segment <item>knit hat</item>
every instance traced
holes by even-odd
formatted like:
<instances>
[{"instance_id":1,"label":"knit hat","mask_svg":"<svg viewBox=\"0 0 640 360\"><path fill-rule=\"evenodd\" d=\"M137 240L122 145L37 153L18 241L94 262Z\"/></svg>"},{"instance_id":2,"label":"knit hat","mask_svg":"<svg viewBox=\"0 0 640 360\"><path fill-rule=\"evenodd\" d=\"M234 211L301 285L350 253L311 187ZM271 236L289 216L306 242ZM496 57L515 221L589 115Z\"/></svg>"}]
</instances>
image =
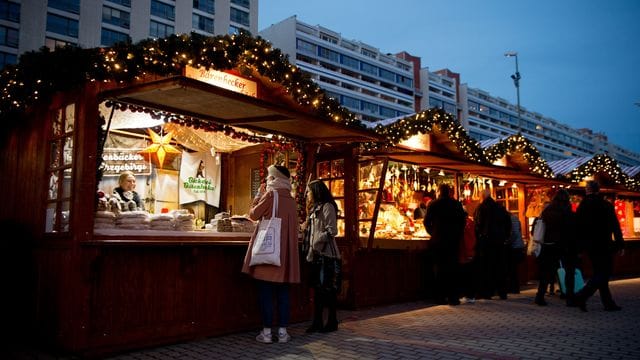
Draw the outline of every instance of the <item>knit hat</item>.
<instances>
[{"instance_id":1,"label":"knit hat","mask_svg":"<svg viewBox=\"0 0 640 360\"><path fill-rule=\"evenodd\" d=\"M290 177L290 173L288 169L286 167L278 165L272 165L267 168L267 174L276 178L289 179Z\"/></svg>"}]
</instances>

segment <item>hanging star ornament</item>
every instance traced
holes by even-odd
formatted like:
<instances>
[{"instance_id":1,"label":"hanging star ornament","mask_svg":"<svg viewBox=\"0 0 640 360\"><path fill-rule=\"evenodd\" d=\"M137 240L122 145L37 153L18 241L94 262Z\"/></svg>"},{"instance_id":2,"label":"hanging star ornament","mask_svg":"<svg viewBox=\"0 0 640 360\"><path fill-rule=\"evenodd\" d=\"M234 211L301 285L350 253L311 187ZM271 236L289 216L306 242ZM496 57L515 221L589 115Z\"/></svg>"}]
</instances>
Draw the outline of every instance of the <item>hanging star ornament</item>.
<instances>
[{"instance_id":1,"label":"hanging star ornament","mask_svg":"<svg viewBox=\"0 0 640 360\"><path fill-rule=\"evenodd\" d=\"M163 164L165 160L172 160L182 152L170 144L173 133L172 131L168 132L167 134L162 136L157 134L152 130L148 129L152 144L146 148L139 152L146 160L151 162L160 168L163 168Z\"/></svg>"}]
</instances>

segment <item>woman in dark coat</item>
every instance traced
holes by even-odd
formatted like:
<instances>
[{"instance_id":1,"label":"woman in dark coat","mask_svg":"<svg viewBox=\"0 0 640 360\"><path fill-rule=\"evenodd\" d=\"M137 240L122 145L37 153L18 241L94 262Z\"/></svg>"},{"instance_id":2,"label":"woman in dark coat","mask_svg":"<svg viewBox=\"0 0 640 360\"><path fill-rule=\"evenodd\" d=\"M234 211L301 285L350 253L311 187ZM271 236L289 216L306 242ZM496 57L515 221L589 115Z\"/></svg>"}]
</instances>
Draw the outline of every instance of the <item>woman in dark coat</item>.
<instances>
[{"instance_id":1,"label":"woman in dark coat","mask_svg":"<svg viewBox=\"0 0 640 360\"><path fill-rule=\"evenodd\" d=\"M571 210L570 197L568 192L564 189L560 189L555 195L549 205L542 212L541 217L545 225L545 234L541 252L538 258L540 277L538 289L535 300L535 303L542 306L547 304L544 298L545 290L555 277L561 260L566 271L565 282L567 290L566 297L567 305L573 305L574 293L574 274L577 257L576 240L575 216Z\"/></svg>"}]
</instances>

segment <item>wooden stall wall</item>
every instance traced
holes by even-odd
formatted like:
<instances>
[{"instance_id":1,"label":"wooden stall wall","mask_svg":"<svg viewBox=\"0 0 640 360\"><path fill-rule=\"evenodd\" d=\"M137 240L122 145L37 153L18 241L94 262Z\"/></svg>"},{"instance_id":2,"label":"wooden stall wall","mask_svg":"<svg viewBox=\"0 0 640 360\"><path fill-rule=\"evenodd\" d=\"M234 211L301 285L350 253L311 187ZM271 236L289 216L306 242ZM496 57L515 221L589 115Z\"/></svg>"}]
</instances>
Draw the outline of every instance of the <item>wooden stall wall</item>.
<instances>
[{"instance_id":1,"label":"wooden stall wall","mask_svg":"<svg viewBox=\"0 0 640 360\"><path fill-rule=\"evenodd\" d=\"M0 319L1 339L11 345L29 341L36 322L35 287L37 270L35 266L34 247L40 240L43 210L41 206L45 188L43 168L45 147L42 125L38 120L47 113L43 110L34 111L27 116L11 118L2 124L3 129L0 133L0 186L3 190L2 201L0 208L0 225L4 234L0 247L0 280L3 290L0 303L1 312Z\"/></svg>"},{"instance_id":2,"label":"wooden stall wall","mask_svg":"<svg viewBox=\"0 0 640 360\"><path fill-rule=\"evenodd\" d=\"M351 290L353 294L351 306L355 308L425 299L428 293L426 289L430 288L430 276L427 253L423 250L375 249L368 250L362 249L355 253L351 262L352 278Z\"/></svg>"},{"instance_id":3,"label":"wooden stall wall","mask_svg":"<svg viewBox=\"0 0 640 360\"><path fill-rule=\"evenodd\" d=\"M90 275L84 285L87 289L88 319L85 345L81 352L91 355L101 355L129 349L219 335L261 328L256 284L250 277L240 272L247 244L156 245L150 246L132 244L124 246L95 243L84 247L84 254L95 253L90 265ZM309 288L304 284L292 285L292 322L309 320Z\"/></svg>"}]
</instances>

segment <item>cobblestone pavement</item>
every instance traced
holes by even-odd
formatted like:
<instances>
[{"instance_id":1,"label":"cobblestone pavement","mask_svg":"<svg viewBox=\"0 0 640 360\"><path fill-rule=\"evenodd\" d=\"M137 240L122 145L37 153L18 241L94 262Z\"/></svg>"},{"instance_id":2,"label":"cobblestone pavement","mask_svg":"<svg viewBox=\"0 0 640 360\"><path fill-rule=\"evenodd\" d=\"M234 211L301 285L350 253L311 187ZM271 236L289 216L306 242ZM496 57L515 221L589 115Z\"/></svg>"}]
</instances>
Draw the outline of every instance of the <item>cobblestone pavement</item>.
<instances>
[{"instance_id":1,"label":"cobblestone pavement","mask_svg":"<svg viewBox=\"0 0 640 360\"><path fill-rule=\"evenodd\" d=\"M568 308L558 296L546 296L550 306L543 307L533 304L535 290L531 287L518 294L510 294L508 300L478 300L474 304L464 303L458 306L436 305L426 302L413 302L353 311L339 311L340 328L336 333L307 335L304 330L309 326L308 322L291 325L289 329L292 339L287 343L261 344L254 339L258 331L242 333L132 352L108 358L112 360L152 359L640 359L640 278L614 281L610 284L614 298L623 309L616 312L604 311L597 293L588 302L589 311L585 313L576 308Z\"/></svg>"}]
</instances>

